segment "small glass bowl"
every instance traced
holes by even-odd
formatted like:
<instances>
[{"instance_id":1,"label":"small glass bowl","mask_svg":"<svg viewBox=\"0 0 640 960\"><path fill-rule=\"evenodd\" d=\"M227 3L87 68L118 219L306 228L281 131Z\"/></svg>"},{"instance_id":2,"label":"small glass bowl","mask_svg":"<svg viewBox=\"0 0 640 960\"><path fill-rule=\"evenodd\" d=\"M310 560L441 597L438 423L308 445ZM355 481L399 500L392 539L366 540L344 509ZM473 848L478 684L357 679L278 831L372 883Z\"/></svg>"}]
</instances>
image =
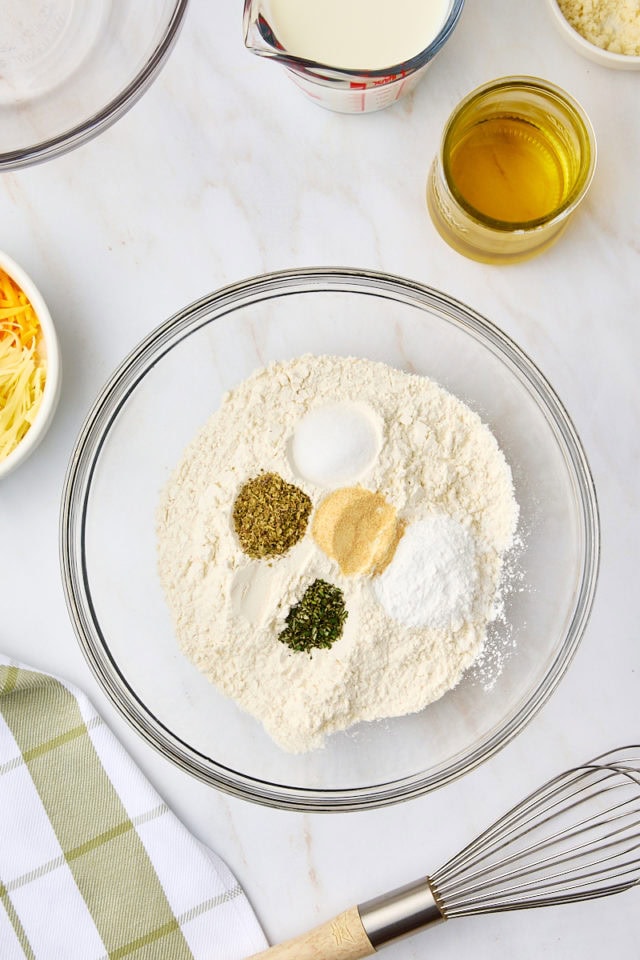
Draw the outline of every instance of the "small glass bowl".
<instances>
[{"instance_id":1,"label":"small glass bowl","mask_svg":"<svg viewBox=\"0 0 640 960\"><path fill-rule=\"evenodd\" d=\"M3 7L2 38L0 45L0 126L2 133L0 152L0 172L27 166L61 155L98 135L126 112L152 83L173 47L186 12L188 0L148 0L144 3L116 3L106 0L21 0Z\"/></svg>"},{"instance_id":2,"label":"small glass bowl","mask_svg":"<svg viewBox=\"0 0 640 960\"><path fill-rule=\"evenodd\" d=\"M350 810L383 805L440 787L490 757L528 723L556 686L574 654L587 623L597 579L599 536L596 496L583 449L568 416L549 384L527 356L499 329L466 306L426 286L383 274L342 269L311 269L271 274L231 286L198 300L157 328L123 361L97 399L80 433L67 473L61 517L61 555L65 593L73 624L89 664L112 702L146 740L183 769L222 790L269 806L321 811ZM471 406L492 429L512 468L524 542L516 563L522 579L506 598L505 621L494 623L487 647L503 668L472 667L456 688L418 714L358 725L328 738L325 748L302 755L286 754L271 741L260 724L212 686L179 651L156 571L155 515L161 490L189 442L219 404L223 393L270 360L291 358L306 353L366 357L432 377Z\"/></svg>"}]
</instances>

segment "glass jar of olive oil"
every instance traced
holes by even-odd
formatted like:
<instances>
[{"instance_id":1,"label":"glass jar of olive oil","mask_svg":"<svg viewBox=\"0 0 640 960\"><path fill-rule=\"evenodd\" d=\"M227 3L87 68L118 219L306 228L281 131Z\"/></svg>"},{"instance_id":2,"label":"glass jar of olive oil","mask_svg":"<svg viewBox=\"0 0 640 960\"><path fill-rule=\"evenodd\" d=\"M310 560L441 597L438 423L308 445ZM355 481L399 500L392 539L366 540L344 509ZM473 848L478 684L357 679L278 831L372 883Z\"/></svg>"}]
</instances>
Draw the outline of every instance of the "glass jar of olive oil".
<instances>
[{"instance_id":1,"label":"glass jar of olive oil","mask_svg":"<svg viewBox=\"0 0 640 960\"><path fill-rule=\"evenodd\" d=\"M596 147L592 127L582 108L563 90L541 79L515 76L503 78L484 85L467 96L454 111L446 124L439 153L432 164L427 185L427 205L435 227L448 244L470 258L490 263L512 262L528 258L547 248L557 239L590 186L595 167Z\"/></svg>"}]
</instances>

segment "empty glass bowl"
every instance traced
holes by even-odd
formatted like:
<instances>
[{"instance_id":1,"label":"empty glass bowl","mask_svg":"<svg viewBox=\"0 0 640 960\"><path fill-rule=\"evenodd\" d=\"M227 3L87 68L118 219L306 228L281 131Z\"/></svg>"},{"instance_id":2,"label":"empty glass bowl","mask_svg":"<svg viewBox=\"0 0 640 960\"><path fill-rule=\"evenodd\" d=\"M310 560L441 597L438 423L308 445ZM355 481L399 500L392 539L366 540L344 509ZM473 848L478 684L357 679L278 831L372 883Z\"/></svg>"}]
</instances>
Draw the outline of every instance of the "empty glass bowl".
<instances>
[{"instance_id":1,"label":"empty glass bowl","mask_svg":"<svg viewBox=\"0 0 640 960\"><path fill-rule=\"evenodd\" d=\"M0 126L2 133L0 156L0 172L33 164L65 153L99 134L125 113L150 85L172 48L187 9L188 0L148 0L144 3L114 3L109 0L21 0L2 5L2 33L0 37Z\"/></svg>"},{"instance_id":2,"label":"empty glass bowl","mask_svg":"<svg viewBox=\"0 0 640 960\"><path fill-rule=\"evenodd\" d=\"M564 408L538 369L506 335L472 310L429 287L379 273L316 268L272 274L227 287L196 302L157 328L122 363L98 398L81 431L66 477L61 520L61 551L65 592L73 623L87 660L110 699L143 737L182 768L222 790L263 804L309 810L357 809L385 804L432 790L471 769L507 743L529 721L559 682L585 630L596 584L599 544L596 498L584 452ZM493 430L512 468L521 514L522 545L517 560L518 584L506 599L505 620L493 624L485 665L470 669L456 688L418 714L360 725L328 738L326 748L302 755L287 755L271 741L259 723L214 688L178 650L156 570L155 514L160 492L188 442L218 406L223 393L265 363L306 353L365 357L430 376L471 406Z\"/></svg>"}]
</instances>

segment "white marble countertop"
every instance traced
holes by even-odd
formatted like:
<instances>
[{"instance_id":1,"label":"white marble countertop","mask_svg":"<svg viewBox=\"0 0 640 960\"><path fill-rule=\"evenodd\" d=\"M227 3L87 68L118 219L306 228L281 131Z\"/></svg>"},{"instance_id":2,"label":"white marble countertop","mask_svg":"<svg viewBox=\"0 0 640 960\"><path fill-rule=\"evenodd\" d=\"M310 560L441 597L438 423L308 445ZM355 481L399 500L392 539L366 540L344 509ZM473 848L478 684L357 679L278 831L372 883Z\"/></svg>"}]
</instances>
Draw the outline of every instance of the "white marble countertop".
<instances>
[{"instance_id":1,"label":"white marble countertop","mask_svg":"<svg viewBox=\"0 0 640 960\"><path fill-rule=\"evenodd\" d=\"M162 795L197 835L223 856L242 881L271 941L293 936L340 910L436 868L513 800L556 772L610 747L640 740L640 647L636 605L640 534L639 465L640 237L640 74L607 71L572 52L557 34L543 0L469 0L455 34L413 96L381 113L346 117L321 110L305 99L278 66L248 55L241 40L241 3L212 4L194 0L175 51L154 86L128 114L96 141L43 166L0 176L0 245L32 275L47 300L59 331L64 371L62 399L52 428L32 459L0 483L0 535L5 563L1 599L0 648L12 657L65 676L83 687ZM232 281L273 269L323 264L380 269L429 284L465 301L512 335L546 374L571 413L590 459L599 497L603 533L601 574L593 615L577 657L556 692L522 734L481 768L431 795L386 809L358 814L308 815L270 810L217 793L166 762L128 727L98 687L83 658L67 616L58 565L58 507L64 472L78 429L99 387L127 351L158 323L196 297ZM425 176L447 116L460 97L482 82L514 72L538 75L563 86L581 102L592 119L599 145L598 169L589 197L560 243L535 260L506 268L465 261L442 242L428 218L424 198ZM423 958L427 949L444 959L638 956L638 891L588 904L457 921L387 948L389 960Z\"/></svg>"}]
</instances>

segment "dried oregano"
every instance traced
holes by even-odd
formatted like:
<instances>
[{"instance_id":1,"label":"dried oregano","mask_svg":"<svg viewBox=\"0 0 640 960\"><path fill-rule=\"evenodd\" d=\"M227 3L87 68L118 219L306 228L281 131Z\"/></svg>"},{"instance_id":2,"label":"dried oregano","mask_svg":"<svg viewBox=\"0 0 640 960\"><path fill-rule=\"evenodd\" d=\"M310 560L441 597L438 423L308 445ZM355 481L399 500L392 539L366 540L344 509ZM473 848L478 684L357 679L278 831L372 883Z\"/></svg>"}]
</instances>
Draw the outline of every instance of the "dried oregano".
<instances>
[{"instance_id":1,"label":"dried oregano","mask_svg":"<svg viewBox=\"0 0 640 960\"><path fill-rule=\"evenodd\" d=\"M299 487L288 483L277 473L268 472L246 481L237 495L233 508L232 516L234 527L243 551L249 556L256 559L276 557L285 553L302 538L306 530L312 506L311 500Z\"/></svg>"},{"instance_id":2,"label":"dried oregano","mask_svg":"<svg viewBox=\"0 0 640 960\"><path fill-rule=\"evenodd\" d=\"M344 623L348 615L341 589L321 579L316 579L307 589L299 602L292 607L286 617L286 627L280 634L278 639L295 651L311 652L315 648L330 648L342 635Z\"/></svg>"}]
</instances>

